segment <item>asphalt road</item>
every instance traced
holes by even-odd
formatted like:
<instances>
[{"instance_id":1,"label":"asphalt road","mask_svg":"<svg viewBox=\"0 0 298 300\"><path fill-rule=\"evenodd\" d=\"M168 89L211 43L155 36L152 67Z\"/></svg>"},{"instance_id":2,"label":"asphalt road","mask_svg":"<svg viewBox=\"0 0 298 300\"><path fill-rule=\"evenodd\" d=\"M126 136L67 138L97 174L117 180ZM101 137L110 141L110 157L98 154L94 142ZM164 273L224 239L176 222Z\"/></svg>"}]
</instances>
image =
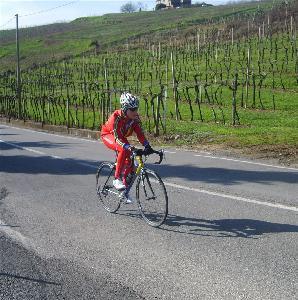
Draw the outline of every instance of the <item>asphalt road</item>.
<instances>
[{"instance_id":1,"label":"asphalt road","mask_svg":"<svg viewBox=\"0 0 298 300\"><path fill-rule=\"evenodd\" d=\"M164 178L169 197L169 216L166 224L159 229L149 227L139 216L136 205L124 205L117 215L108 214L98 203L95 191L95 168L102 160L113 160L115 155L99 142L20 129L0 124L0 299L214 299L297 299L298 216L298 169L283 167L267 161L252 161L245 159L219 156L209 153L167 149L167 160L160 166L151 166Z\"/></svg>"}]
</instances>

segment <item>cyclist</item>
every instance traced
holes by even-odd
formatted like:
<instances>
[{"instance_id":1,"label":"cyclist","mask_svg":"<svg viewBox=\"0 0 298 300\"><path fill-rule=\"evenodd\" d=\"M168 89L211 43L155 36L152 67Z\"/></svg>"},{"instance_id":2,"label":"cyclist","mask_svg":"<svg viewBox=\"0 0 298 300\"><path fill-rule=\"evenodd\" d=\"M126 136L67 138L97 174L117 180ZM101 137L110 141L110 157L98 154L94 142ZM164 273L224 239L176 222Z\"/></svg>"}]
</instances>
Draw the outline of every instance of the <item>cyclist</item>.
<instances>
[{"instance_id":1,"label":"cyclist","mask_svg":"<svg viewBox=\"0 0 298 300\"><path fill-rule=\"evenodd\" d=\"M115 178L112 183L117 190L123 190L128 186L127 177L132 171L132 167L130 157L131 153L136 149L128 142L127 138L135 132L139 141L145 148L144 152L148 155L153 152L153 150L146 138L143 132L138 112L139 104L138 98L127 92L123 92L120 98L121 109L114 111L107 121L102 127L101 134L101 138L104 144L109 148L117 152L117 158L115 174ZM126 203L131 203L132 201L128 194L127 196Z\"/></svg>"}]
</instances>

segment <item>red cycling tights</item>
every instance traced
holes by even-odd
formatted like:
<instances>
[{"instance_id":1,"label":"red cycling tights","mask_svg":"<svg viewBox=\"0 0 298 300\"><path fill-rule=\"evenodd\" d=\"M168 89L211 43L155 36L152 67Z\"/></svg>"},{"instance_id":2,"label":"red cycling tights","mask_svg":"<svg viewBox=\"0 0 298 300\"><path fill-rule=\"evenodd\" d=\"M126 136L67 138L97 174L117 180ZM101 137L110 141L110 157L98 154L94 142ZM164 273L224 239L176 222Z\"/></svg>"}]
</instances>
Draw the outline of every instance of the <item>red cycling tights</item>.
<instances>
[{"instance_id":1,"label":"red cycling tights","mask_svg":"<svg viewBox=\"0 0 298 300\"><path fill-rule=\"evenodd\" d=\"M126 178L126 177L132 170L131 162L130 157L131 152L130 151L125 149L116 142L113 134L106 134L108 135L101 136L101 138L104 144L109 148L115 151L118 153L117 158L115 176L116 179L119 179L121 174L123 173L123 177ZM127 144L129 144L130 143L126 140L122 141Z\"/></svg>"}]
</instances>

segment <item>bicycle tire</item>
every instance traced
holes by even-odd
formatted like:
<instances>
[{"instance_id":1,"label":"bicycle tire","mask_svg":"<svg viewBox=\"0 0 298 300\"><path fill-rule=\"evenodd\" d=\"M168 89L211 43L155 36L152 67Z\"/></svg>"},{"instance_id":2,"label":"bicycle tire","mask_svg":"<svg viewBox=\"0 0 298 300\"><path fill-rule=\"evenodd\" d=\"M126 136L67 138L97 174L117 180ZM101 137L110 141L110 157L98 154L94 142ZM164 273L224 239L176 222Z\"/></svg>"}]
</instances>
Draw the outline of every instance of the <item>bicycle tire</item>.
<instances>
[{"instance_id":1,"label":"bicycle tire","mask_svg":"<svg viewBox=\"0 0 298 300\"><path fill-rule=\"evenodd\" d=\"M137 181L136 188L136 197L140 212L142 217L149 226L158 227L162 225L165 221L167 217L168 211L168 198L166 189L164 184L162 180L159 175L155 172L146 168L139 176Z\"/></svg>"},{"instance_id":2,"label":"bicycle tire","mask_svg":"<svg viewBox=\"0 0 298 300\"><path fill-rule=\"evenodd\" d=\"M114 187L113 185L113 181L114 165L109 162L102 162L98 168L98 170L96 174L96 191L99 199L104 209L111 213L115 213L119 208L121 203L121 200L117 191Z\"/></svg>"}]
</instances>

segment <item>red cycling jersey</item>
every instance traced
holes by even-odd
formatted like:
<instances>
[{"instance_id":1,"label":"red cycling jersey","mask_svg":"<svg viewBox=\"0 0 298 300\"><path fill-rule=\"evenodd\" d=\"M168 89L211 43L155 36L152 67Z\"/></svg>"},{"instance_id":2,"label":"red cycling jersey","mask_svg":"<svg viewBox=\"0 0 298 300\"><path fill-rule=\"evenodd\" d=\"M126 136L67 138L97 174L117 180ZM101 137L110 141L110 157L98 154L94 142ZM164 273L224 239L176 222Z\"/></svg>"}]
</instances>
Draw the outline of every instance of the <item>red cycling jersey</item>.
<instances>
[{"instance_id":1,"label":"red cycling jersey","mask_svg":"<svg viewBox=\"0 0 298 300\"><path fill-rule=\"evenodd\" d=\"M126 149L130 146L126 138L130 136L135 132L140 143L145 147L148 143L144 135L143 131L141 127L140 120L131 120L119 109L114 112L109 118L107 122L102 126L101 135L103 137L107 135L113 134L116 142L122 147Z\"/></svg>"},{"instance_id":2,"label":"red cycling jersey","mask_svg":"<svg viewBox=\"0 0 298 300\"><path fill-rule=\"evenodd\" d=\"M126 177L132 170L130 163L130 145L127 139L127 137L131 136L134 131L137 136L139 141L143 146L147 146L149 144L144 135L143 131L141 127L140 120L134 120L130 119L120 110L116 110L109 118L107 122L102 126L101 134L101 138L105 145L109 148L117 152L118 154L115 174L115 178L119 178L123 172L124 178L124 183ZM126 163L127 167L124 167Z\"/></svg>"}]
</instances>

